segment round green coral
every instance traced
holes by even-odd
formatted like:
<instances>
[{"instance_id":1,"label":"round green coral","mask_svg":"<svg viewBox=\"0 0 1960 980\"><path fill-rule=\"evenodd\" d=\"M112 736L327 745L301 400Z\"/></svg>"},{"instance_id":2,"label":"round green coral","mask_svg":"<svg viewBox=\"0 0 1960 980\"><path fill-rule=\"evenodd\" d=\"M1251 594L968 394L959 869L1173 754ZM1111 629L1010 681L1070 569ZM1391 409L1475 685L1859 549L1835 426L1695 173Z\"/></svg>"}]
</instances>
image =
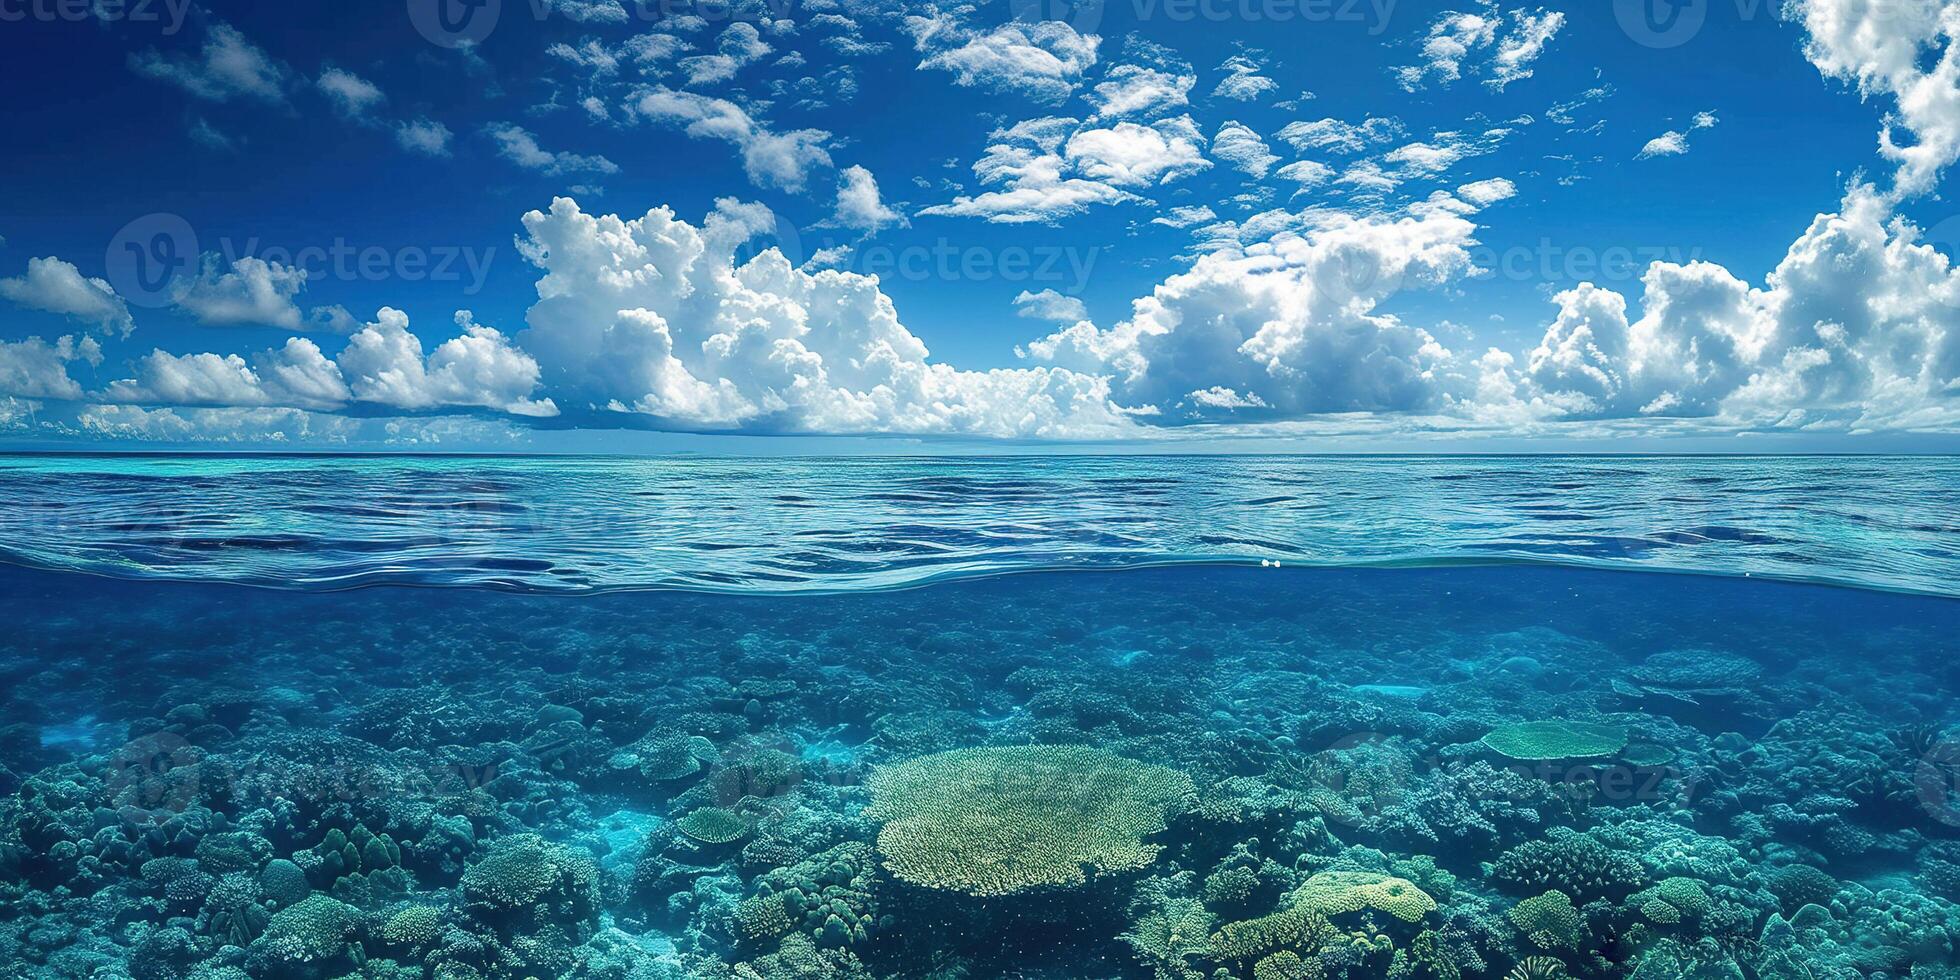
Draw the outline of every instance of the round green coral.
<instances>
[{"instance_id":1,"label":"round green coral","mask_svg":"<svg viewBox=\"0 0 1960 980\"><path fill-rule=\"evenodd\" d=\"M1569 896L1554 889L1538 896L1520 901L1509 913L1510 921L1537 946L1546 949L1577 949L1581 941L1582 919Z\"/></svg>"},{"instance_id":2,"label":"round green coral","mask_svg":"<svg viewBox=\"0 0 1960 980\"><path fill-rule=\"evenodd\" d=\"M1501 755L1519 761L1541 761L1600 757L1614 755L1627 745L1629 734L1623 729L1610 726L1560 721L1538 721L1501 726L1483 737L1482 744Z\"/></svg>"},{"instance_id":3,"label":"round green coral","mask_svg":"<svg viewBox=\"0 0 1960 980\"><path fill-rule=\"evenodd\" d=\"M750 821L739 813L719 807L700 807L688 813L676 821L675 827L694 840L709 844L728 844L746 837L751 828Z\"/></svg>"},{"instance_id":4,"label":"round green coral","mask_svg":"<svg viewBox=\"0 0 1960 980\"><path fill-rule=\"evenodd\" d=\"M1083 746L1022 746L958 750L927 756L877 770L868 781L873 801L866 814L884 823L877 840L887 868L899 879L921 886L985 897L1003 896L1044 887L1070 887L1084 884L1089 873L1129 872L1151 864L1161 849L1143 839L1164 829L1168 812L1196 794L1191 779L1178 772Z\"/></svg>"},{"instance_id":5,"label":"round green coral","mask_svg":"<svg viewBox=\"0 0 1960 980\"><path fill-rule=\"evenodd\" d=\"M1315 875L1293 893L1292 903L1328 917L1371 909L1389 914L1406 922L1415 923L1439 907L1434 899L1411 881L1372 872L1342 871L1326 871Z\"/></svg>"}]
</instances>

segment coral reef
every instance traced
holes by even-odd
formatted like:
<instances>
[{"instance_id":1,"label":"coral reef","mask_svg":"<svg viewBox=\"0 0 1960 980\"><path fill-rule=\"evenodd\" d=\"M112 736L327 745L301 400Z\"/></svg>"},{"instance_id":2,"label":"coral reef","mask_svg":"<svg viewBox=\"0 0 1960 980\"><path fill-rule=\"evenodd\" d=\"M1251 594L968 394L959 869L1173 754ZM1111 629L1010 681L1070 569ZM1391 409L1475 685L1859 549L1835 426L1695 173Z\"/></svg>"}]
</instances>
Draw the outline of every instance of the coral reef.
<instances>
[{"instance_id":1,"label":"coral reef","mask_svg":"<svg viewBox=\"0 0 1960 980\"><path fill-rule=\"evenodd\" d=\"M1793 586L1516 569L1275 574L1180 570L986 581L907 592L767 600L675 593L551 599L391 590L244 597L192 586L181 608L133 586L62 614L0 589L0 677L0 976L39 980L795 980L1363 980L1791 980L1960 977L1960 793L1948 693L1960 685L1948 648L1960 612L1906 597L1849 596L1825 602ZM1597 617L1551 601L1582 590Z\"/></svg>"}]
</instances>

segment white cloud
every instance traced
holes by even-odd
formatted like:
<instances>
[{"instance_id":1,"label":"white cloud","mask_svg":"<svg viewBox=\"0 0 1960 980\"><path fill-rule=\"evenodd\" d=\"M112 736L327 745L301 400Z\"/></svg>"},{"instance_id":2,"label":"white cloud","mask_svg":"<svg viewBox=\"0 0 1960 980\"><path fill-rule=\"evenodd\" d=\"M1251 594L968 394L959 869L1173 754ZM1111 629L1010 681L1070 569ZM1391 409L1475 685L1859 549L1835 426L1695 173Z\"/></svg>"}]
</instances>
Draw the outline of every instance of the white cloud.
<instances>
[{"instance_id":1,"label":"white cloud","mask_svg":"<svg viewBox=\"0 0 1960 980\"><path fill-rule=\"evenodd\" d=\"M1532 66L1563 27L1566 18L1562 12L1515 10L1507 18L1499 12L1495 0L1490 0L1473 12L1445 12L1433 22L1422 43L1420 63L1395 69L1396 77L1404 89L1413 92L1431 84L1446 86L1461 79L1467 70L1480 71L1488 87L1501 91L1511 83L1532 76Z\"/></svg>"},{"instance_id":2,"label":"white cloud","mask_svg":"<svg viewBox=\"0 0 1960 980\"><path fill-rule=\"evenodd\" d=\"M630 14L619 0L542 0L541 5L544 9L555 11L569 20L580 23L617 24L629 23Z\"/></svg>"},{"instance_id":3,"label":"white cloud","mask_svg":"<svg viewBox=\"0 0 1960 980\"><path fill-rule=\"evenodd\" d=\"M544 271L521 343L538 358L548 385L561 401L654 417L669 427L771 431L937 433L1012 438L1094 437L1127 432L1131 423L1107 403L1107 381L1057 369L963 371L929 361L926 346L901 324L893 304L871 277L831 270L808 272L794 268L773 248L735 266L734 249L775 224L768 209L726 200L697 228L662 207L637 218L587 215L570 199L559 198L549 211L526 214L524 253Z\"/></svg>"},{"instance_id":4,"label":"white cloud","mask_svg":"<svg viewBox=\"0 0 1960 980\"><path fill-rule=\"evenodd\" d=\"M1264 67L1258 59L1246 54L1238 54L1227 59L1219 68L1227 73L1213 91L1213 96L1241 101L1253 101L1276 89L1277 83L1262 74Z\"/></svg>"},{"instance_id":5,"label":"white cloud","mask_svg":"<svg viewBox=\"0 0 1960 980\"><path fill-rule=\"evenodd\" d=\"M1033 358L1082 372L1112 374L1116 402L1157 412L1171 424L1213 420L1254 407L1270 418L1294 418L1323 413L1432 411L1446 407L1469 391L1468 368L1427 332L1376 310L1382 302L1406 287L1442 283L1470 271L1473 225L1465 217L1475 207L1451 198L1424 205L1400 217L1352 215L1326 211L1275 212L1267 224L1280 229L1267 240L1248 241L1250 228L1237 229L1241 240L1220 240L1187 271L1170 277L1134 305L1131 318L1105 331L1080 323L1027 346Z\"/></svg>"},{"instance_id":6,"label":"white cloud","mask_svg":"<svg viewBox=\"0 0 1960 980\"><path fill-rule=\"evenodd\" d=\"M833 219L846 228L873 233L889 225L907 223L901 214L884 204L875 178L869 170L861 166L852 166L841 171L839 188Z\"/></svg>"},{"instance_id":7,"label":"white cloud","mask_svg":"<svg viewBox=\"0 0 1960 980\"><path fill-rule=\"evenodd\" d=\"M523 416L550 417L559 413L551 399L532 400L539 378L539 366L531 356L512 347L500 331L475 323L469 312L458 312L456 322L464 333L441 344L424 360L420 338L409 331L407 315L385 307L373 322L354 335L336 361L356 399L409 410L454 406L480 406Z\"/></svg>"},{"instance_id":8,"label":"white cloud","mask_svg":"<svg viewBox=\"0 0 1960 980\"><path fill-rule=\"evenodd\" d=\"M1023 291L1014 298L1018 316L1052 322L1070 324L1087 320L1088 314L1086 306L1081 299L1063 294L1051 288L1046 288L1039 292Z\"/></svg>"},{"instance_id":9,"label":"white cloud","mask_svg":"<svg viewBox=\"0 0 1960 980\"><path fill-rule=\"evenodd\" d=\"M79 360L98 366L102 359L101 347L94 338L85 336L79 340L63 335L52 344L33 336L17 342L0 341L0 394L25 398L74 399L82 397L82 389L67 373L67 364Z\"/></svg>"},{"instance_id":10,"label":"white cloud","mask_svg":"<svg viewBox=\"0 0 1960 980\"><path fill-rule=\"evenodd\" d=\"M1456 193L1459 198L1480 208L1515 196L1517 192L1516 186L1512 181L1502 178L1491 178L1459 186Z\"/></svg>"},{"instance_id":11,"label":"white cloud","mask_svg":"<svg viewBox=\"0 0 1960 980\"><path fill-rule=\"evenodd\" d=\"M1402 135L1404 127L1394 119L1370 118L1359 124L1350 124L1334 118L1325 118L1315 121L1298 121L1287 124L1276 136L1301 152L1323 151L1344 154L1359 153L1371 147L1389 142Z\"/></svg>"},{"instance_id":12,"label":"white cloud","mask_svg":"<svg viewBox=\"0 0 1960 980\"><path fill-rule=\"evenodd\" d=\"M691 86L711 85L731 79L743 68L772 53L772 47L763 40L754 24L738 21L726 28L717 41L718 53L680 59L676 65L688 78L687 84Z\"/></svg>"},{"instance_id":13,"label":"white cloud","mask_svg":"<svg viewBox=\"0 0 1960 980\"><path fill-rule=\"evenodd\" d=\"M1688 134L1678 130L1670 130L1648 141L1636 156L1639 161L1664 156L1676 156L1686 154L1690 148ZM1695 114L1690 123L1690 130L1698 130L1712 128L1720 122L1713 111L1703 111Z\"/></svg>"},{"instance_id":14,"label":"white cloud","mask_svg":"<svg viewBox=\"0 0 1960 980\"><path fill-rule=\"evenodd\" d=\"M498 144L500 154L513 163L526 169L537 170L548 176L561 176L580 173L614 174L619 172L618 166L603 156L595 155L581 155L568 152L551 152L542 149L532 134L518 125L506 123L486 125L485 132Z\"/></svg>"},{"instance_id":15,"label":"white cloud","mask_svg":"<svg viewBox=\"0 0 1960 980\"><path fill-rule=\"evenodd\" d=\"M1319 186L1334 178L1334 171L1326 165L1315 161L1304 160L1285 165L1273 173L1279 179L1298 184L1302 189Z\"/></svg>"},{"instance_id":16,"label":"white cloud","mask_svg":"<svg viewBox=\"0 0 1960 980\"><path fill-rule=\"evenodd\" d=\"M927 54L918 68L951 72L957 85L985 88L995 92L1017 94L1039 102L1058 103L1072 94L1085 71L1096 64L1099 36L1078 34L1072 26L1059 20L1013 21L983 32L973 32L939 22L927 25L914 18L913 28L919 51Z\"/></svg>"},{"instance_id":17,"label":"white cloud","mask_svg":"<svg viewBox=\"0 0 1960 980\"><path fill-rule=\"evenodd\" d=\"M1263 178L1279 158L1271 153L1266 143L1256 132L1236 121L1229 121L1223 124L1213 140L1212 151L1213 155L1255 178Z\"/></svg>"},{"instance_id":18,"label":"white cloud","mask_svg":"<svg viewBox=\"0 0 1960 980\"><path fill-rule=\"evenodd\" d=\"M212 22L198 56L192 58L167 56L154 50L131 55L129 64L137 74L173 83L198 98L220 102L242 99L276 104L285 102L286 69L234 28L222 22Z\"/></svg>"},{"instance_id":19,"label":"white cloud","mask_svg":"<svg viewBox=\"0 0 1960 980\"><path fill-rule=\"evenodd\" d=\"M1152 220L1153 224L1182 229L1213 220L1218 216L1208 205L1174 207Z\"/></svg>"},{"instance_id":20,"label":"white cloud","mask_svg":"<svg viewBox=\"0 0 1960 980\"><path fill-rule=\"evenodd\" d=\"M1565 24L1565 13L1541 10L1534 13L1521 10L1512 12L1512 29L1501 38L1492 60L1486 85L1500 91L1513 82L1533 76L1531 66L1542 54Z\"/></svg>"},{"instance_id":21,"label":"white cloud","mask_svg":"<svg viewBox=\"0 0 1960 980\"><path fill-rule=\"evenodd\" d=\"M94 438L163 443L200 443L240 445L346 444L361 428L357 420L286 408L147 408L129 404L87 405L75 418L80 431Z\"/></svg>"},{"instance_id":22,"label":"white cloud","mask_svg":"<svg viewBox=\"0 0 1960 980\"><path fill-rule=\"evenodd\" d=\"M70 263L51 256L30 259L25 276L0 280L0 295L21 306L57 314L126 336L134 329L134 322L126 303L106 280L83 276L78 268Z\"/></svg>"},{"instance_id":23,"label":"white cloud","mask_svg":"<svg viewBox=\"0 0 1960 980\"><path fill-rule=\"evenodd\" d=\"M451 155L450 144L454 134L445 124L424 118L399 123L395 130L397 142L404 149L420 155L432 157L447 157Z\"/></svg>"},{"instance_id":24,"label":"white cloud","mask_svg":"<svg viewBox=\"0 0 1960 980\"><path fill-rule=\"evenodd\" d=\"M1142 187L1167 184L1211 168L1203 153L1203 138L1188 115L1145 126L1123 121L1107 128L1081 130L1068 137L1063 156L1080 176L1119 187Z\"/></svg>"},{"instance_id":25,"label":"white cloud","mask_svg":"<svg viewBox=\"0 0 1960 980\"><path fill-rule=\"evenodd\" d=\"M1646 159L1661 156L1684 155L1688 150L1688 142L1685 134L1678 131L1669 131L1649 141L1637 155L1636 159Z\"/></svg>"},{"instance_id":26,"label":"white cloud","mask_svg":"<svg viewBox=\"0 0 1960 980\"><path fill-rule=\"evenodd\" d=\"M823 130L806 129L777 134L731 101L661 87L639 93L634 104L639 116L657 122L682 126L690 136L728 141L740 150L748 178L758 186L801 192L813 167L828 167L832 163L824 145L831 135Z\"/></svg>"},{"instance_id":27,"label":"white cloud","mask_svg":"<svg viewBox=\"0 0 1960 980\"><path fill-rule=\"evenodd\" d=\"M1139 65L1125 64L1110 69L1087 97L1094 108L1096 119L1112 119L1132 116L1155 117L1178 109L1188 104L1189 94L1198 79L1193 74L1176 74Z\"/></svg>"},{"instance_id":28,"label":"white cloud","mask_svg":"<svg viewBox=\"0 0 1960 980\"><path fill-rule=\"evenodd\" d=\"M1931 190L1940 172L1960 158L1960 44L1960 0L1911 0L1897 3L1874 0L1792 0L1785 13L1801 21L1807 32L1806 56L1826 76L1856 83L1861 96L1890 95L1897 111L1888 116L1880 133L1880 153L1898 166L1897 193L1911 197ZM1901 141L1894 133L1895 127L1906 130L1911 138Z\"/></svg>"},{"instance_id":29,"label":"white cloud","mask_svg":"<svg viewBox=\"0 0 1960 980\"><path fill-rule=\"evenodd\" d=\"M1139 200L1136 196L1109 183L1067 174L1070 164L1058 150L1076 126L1077 119L1046 117L1025 121L991 134L994 141L972 168L981 183L1002 189L969 196L958 196L951 202L922 209L921 215L977 217L996 223L1051 223L1082 212L1092 206L1109 205Z\"/></svg>"},{"instance_id":30,"label":"white cloud","mask_svg":"<svg viewBox=\"0 0 1960 980\"><path fill-rule=\"evenodd\" d=\"M205 254L197 276L178 279L172 286L172 301L207 325L222 326L264 325L292 330L303 329L303 316L294 299L308 280L305 270L247 256L235 260L229 271L221 270L219 255Z\"/></svg>"},{"instance_id":31,"label":"white cloud","mask_svg":"<svg viewBox=\"0 0 1960 980\"><path fill-rule=\"evenodd\" d=\"M350 72L336 68L328 68L321 73L315 84L341 114L351 118L363 118L387 101L385 94L374 84Z\"/></svg>"},{"instance_id":32,"label":"white cloud","mask_svg":"<svg viewBox=\"0 0 1960 980\"><path fill-rule=\"evenodd\" d=\"M1646 272L1640 318L1630 323L1625 298L1589 284L1559 295L1560 314L1530 358L1526 395L1567 415L1612 418L1654 417L1700 419L1730 427L1872 429L1960 426L1960 407L1951 400L1960 382L1960 278L1945 255L1917 241L1918 229L1891 214L1887 196L1861 184L1848 192L1838 213L1818 216L1760 287L1752 287L1719 265L1656 263Z\"/></svg>"},{"instance_id":33,"label":"white cloud","mask_svg":"<svg viewBox=\"0 0 1960 980\"><path fill-rule=\"evenodd\" d=\"M107 401L148 405L296 408L331 412L355 401L408 410L481 407L527 417L548 417L558 413L551 399L533 399L539 376L538 364L494 329L476 324L466 311L455 317L463 335L444 342L425 358L421 340L409 331L407 315L384 307L374 321L353 335L337 359L327 359L314 341L290 337L284 346L248 358L235 354L200 353L176 355L157 349L136 362L135 377L112 382L103 394Z\"/></svg>"}]
</instances>

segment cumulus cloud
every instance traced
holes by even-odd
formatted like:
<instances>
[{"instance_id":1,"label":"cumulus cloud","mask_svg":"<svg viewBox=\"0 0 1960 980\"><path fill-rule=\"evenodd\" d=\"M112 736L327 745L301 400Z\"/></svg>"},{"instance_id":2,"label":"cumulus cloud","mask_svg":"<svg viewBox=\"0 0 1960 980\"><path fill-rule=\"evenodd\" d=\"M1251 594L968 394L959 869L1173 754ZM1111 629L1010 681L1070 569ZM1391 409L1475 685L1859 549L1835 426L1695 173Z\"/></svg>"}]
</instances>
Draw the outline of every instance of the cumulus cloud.
<instances>
[{"instance_id":1,"label":"cumulus cloud","mask_svg":"<svg viewBox=\"0 0 1960 980\"><path fill-rule=\"evenodd\" d=\"M294 300L308 278L305 270L248 256L234 260L228 270L223 267L219 256L213 253L204 255L197 275L178 279L172 286L172 302L205 324L217 326L263 325L298 331L303 325L303 315Z\"/></svg>"},{"instance_id":2,"label":"cumulus cloud","mask_svg":"<svg viewBox=\"0 0 1960 980\"><path fill-rule=\"evenodd\" d=\"M619 167L604 156L547 151L541 148L535 137L522 127L507 122L487 125L484 132L497 143L501 155L515 165L554 177L580 173L611 174L619 173Z\"/></svg>"},{"instance_id":3,"label":"cumulus cloud","mask_svg":"<svg viewBox=\"0 0 1960 980\"><path fill-rule=\"evenodd\" d=\"M208 30L200 51L195 57L171 56L152 50L132 55L129 64L137 74L175 84L197 98L218 102L240 99L275 104L284 103L287 70L236 29L222 22L214 22Z\"/></svg>"},{"instance_id":4,"label":"cumulus cloud","mask_svg":"<svg viewBox=\"0 0 1960 980\"><path fill-rule=\"evenodd\" d=\"M1236 121L1229 121L1223 124L1213 140L1212 149L1213 155L1254 178L1263 178L1279 158L1270 152L1269 147L1255 131Z\"/></svg>"},{"instance_id":5,"label":"cumulus cloud","mask_svg":"<svg viewBox=\"0 0 1960 980\"><path fill-rule=\"evenodd\" d=\"M1430 85L1446 86L1461 79L1467 70L1484 74L1486 86L1500 91L1513 82L1532 76L1532 65L1564 26L1564 13L1544 10L1514 10L1506 17L1492 0L1475 11L1444 12L1431 25L1421 44L1421 62L1394 70L1403 89L1413 92Z\"/></svg>"},{"instance_id":6,"label":"cumulus cloud","mask_svg":"<svg viewBox=\"0 0 1960 980\"><path fill-rule=\"evenodd\" d=\"M941 19L912 18L909 23L920 52L926 55L919 69L949 71L958 85L1020 95L1039 102L1059 103L1073 93L1084 72L1096 64L1100 36L1079 34L1070 24L1057 20L1012 21L987 31L971 31Z\"/></svg>"},{"instance_id":7,"label":"cumulus cloud","mask_svg":"<svg viewBox=\"0 0 1960 980\"><path fill-rule=\"evenodd\" d=\"M1076 128L1077 119L1046 117L1025 121L991 134L992 143L972 170L983 184L1000 188L975 195L960 195L951 202L926 208L919 214L981 218L994 223L1052 223L1094 207L1138 200L1137 196L1107 182L1069 173L1072 165L1060 152L1061 145Z\"/></svg>"},{"instance_id":8,"label":"cumulus cloud","mask_svg":"<svg viewBox=\"0 0 1960 980\"><path fill-rule=\"evenodd\" d=\"M1382 302L1405 288L1445 282L1471 271L1475 205L1441 194L1402 216L1361 216L1331 211L1275 212L1260 223L1278 230L1263 240L1251 240L1253 228L1239 227L1237 240L1220 240L1187 271L1170 277L1134 304L1131 318L1106 330L1078 323L1027 346L1030 358L1083 372L1111 374L1116 402L1153 413L1168 425L1236 418L1279 419L1340 412L1412 412L1440 410L1469 393L1468 367L1428 332L1377 310Z\"/></svg>"},{"instance_id":9,"label":"cumulus cloud","mask_svg":"<svg viewBox=\"0 0 1960 980\"><path fill-rule=\"evenodd\" d=\"M717 42L717 53L680 59L676 65L688 76L688 84L692 86L708 85L732 79L739 70L772 53L772 47L762 39L756 27L744 21L737 21L724 30Z\"/></svg>"},{"instance_id":10,"label":"cumulus cloud","mask_svg":"<svg viewBox=\"0 0 1960 980\"><path fill-rule=\"evenodd\" d=\"M0 395L42 399L75 399L82 396L82 387L68 375L67 364L79 360L95 366L101 364L102 354L98 341L91 337L62 336L51 344L35 336L16 342L0 341Z\"/></svg>"},{"instance_id":11,"label":"cumulus cloud","mask_svg":"<svg viewBox=\"0 0 1960 980\"><path fill-rule=\"evenodd\" d=\"M1050 287L1037 292L1023 290L1013 301L1018 315L1022 317L1060 323L1075 323L1089 319L1086 306L1081 299L1063 294Z\"/></svg>"},{"instance_id":12,"label":"cumulus cloud","mask_svg":"<svg viewBox=\"0 0 1960 980\"><path fill-rule=\"evenodd\" d=\"M1688 150L1687 135L1679 131L1670 131L1648 141L1637 155L1636 159L1648 159L1660 156L1684 155Z\"/></svg>"},{"instance_id":13,"label":"cumulus cloud","mask_svg":"<svg viewBox=\"0 0 1960 980\"><path fill-rule=\"evenodd\" d=\"M399 311L384 307L375 320L354 334L337 358L328 359L315 342L290 337L284 346L248 358L235 354L199 353L176 355L157 349L136 362L134 376L111 383L104 392L105 401L133 404L244 407L279 407L329 411L357 401L400 409L485 408L521 416L548 417L558 413L551 399L533 399L540 373L536 362L493 328L476 324L467 311L456 315L462 334L446 341L425 357L421 340L408 330L408 317Z\"/></svg>"},{"instance_id":14,"label":"cumulus cloud","mask_svg":"<svg viewBox=\"0 0 1960 980\"><path fill-rule=\"evenodd\" d=\"M1121 187L1142 187L1166 184L1211 168L1203 153L1203 138L1188 115L1146 126L1123 121L1107 128L1080 130L1069 137L1063 155L1075 172L1086 178Z\"/></svg>"},{"instance_id":15,"label":"cumulus cloud","mask_svg":"<svg viewBox=\"0 0 1960 980\"><path fill-rule=\"evenodd\" d=\"M861 166L851 166L840 172L840 183L834 213L834 220L843 227L873 233L889 225L906 223L904 217L883 202L876 179L869 170Z\"/></svg>"},{"instance_id":16,"label":"cumulus cloud","mask_svg":"<svg viewBox=\"0 0 1960 980\"><path fill-rule=\"evenodd\" d=\"M522 416L549 417L559 413L551 399L534 400L530 397L537 387L541 369L532 357L516 348L496 329L475 323L469 311L459 312L455 320L463 335L445 341L424 359L421 339L408 330L408 316L395 309L383 308L374 321L355 334L337 360L355 399L410 410L450 406L479 406Z\"/></svg>"},{"instance_id":17,"label":"cumulus cloud","mask_svg":"<svg viewBox=\"0 0 1960 980\"><path fill-rule=\"evenodd\" d=\"M1253 101L1276 89L1277 83L1262 74L1264 67L1260 60L1250 55L1241 53L1228 58L1219 68L1226 73L1212 93L1216 97L1242 101Z\"/></svg>"},{"instance_id":18,"label":"cumulus cloud","mask_svg":"<svg viewBox=\"0 0 1960 980\"><path fill-rule=\"evenodd\" d=\"M1799 20L1807 31L1806 56L1824 75L1854 83L1862 96L1891 96L1897 111L1888 116L1879 135L1881 155L1897 165L1896 193L1909 196L1929 192L1940 172L1960 158L1960 45L1960 0L1921 0L1891 4L1872 0L1793 0L1786 12ZM1910 137L1901 141L1894 129L1904 129Z\"/></svg>"},{"instance_id":19,"label":"cumulus cloud","mask_svg":"<svg viewBox=\"0 0 1960 980\"><path fill-rule=\"evenodd\" d=\"M61 315L96 327L103 331L127 335L134 329L134 321L125 301L105 279L84 277L75 265L51 256L30 259L25 275L0 280L0 295L21 306Z\"/></svg>"},{"instance_id":20,"label":"cumulus cloud","mask_svg":"<svg viewBox=\"0 0 1960 980\"><path fill-rule=\"evenodd\" d=\"M1152 220L1152 223L1173 228L1183 229L1214 220L1217 216L1210 206L1202 205L1175 206Z\"/></svg>"},{"instance_id":21,"label":"cumulus cloud","mask_svg":"<svg viewBox=\"0 0 1960 980\"><path fill-rule=\"evenodd\" d=\"M1629 322L1629 302L1616 292L1588 284L1558 295L1559 314L1528 361L1525 395L1567 416L1601 418L1690 418L1734 426L1870 429L1960 425L1960 406L1952 401L1960 380L1960 276L1941 252L1917 241L1918 229L1891 214L1887 196L1864 184L1848 192L1838 212L1818 216L1759 288L1750 285L1720 266L1705 262L1653 264L1644 276L1639 319Z\"/></svg>"},{"instance_id":22,"label":"cumulus cloud","mask_svg":"<svg viewBox=\"0 0 1960 980\"><path fill-rule=\"evenodd\" d=\"M874 278L833 270L810 272L795 268L773 247L738 265L733 254L747 239L774 227L774 216L764 207L725 200L697 227L663 207L636 218L586 214L574 201L560 197L548 211L526 214L523 253L544 272L521 344L537 357L552 392L595 410L640 414L669 427L769 431L939 433L1012 438L1098 437L1122 433L1131 423L1109 405L1106 380L1051 368L973 372L930 361L926 346L904 326Z\"/></svg>"},{"instance_id":23,"label":"cumulus cloud","mask_svg":"<svg viewBox=\"0 0 1960 980\"><path fill-rule=\"evenodd\" d=\"M1188 104L1190 92L1197 82L1196 76L1188 73L1175 73L1141 65L1125 64L1110 69L1086 98L1094 106L1096 119L1112 119L1136 116L1151 118L1174 111Z\"/></svg>"},{"instance_id":24,"label":"cumulus cloud","mask_svg":"<svg viewBox=\"0 0 1960 980\"><path fill-rule=\"evenodd\" d=\"M758 186L801 192L813 167L830 167L832 161L824 145L831 135L823 130L807 129L776 133L731 101L660 87L638 93L634 106L639 117L655 122L681 126L689 136L730 142L741 152L747 177Z\"/></svg>"}]
</instances>

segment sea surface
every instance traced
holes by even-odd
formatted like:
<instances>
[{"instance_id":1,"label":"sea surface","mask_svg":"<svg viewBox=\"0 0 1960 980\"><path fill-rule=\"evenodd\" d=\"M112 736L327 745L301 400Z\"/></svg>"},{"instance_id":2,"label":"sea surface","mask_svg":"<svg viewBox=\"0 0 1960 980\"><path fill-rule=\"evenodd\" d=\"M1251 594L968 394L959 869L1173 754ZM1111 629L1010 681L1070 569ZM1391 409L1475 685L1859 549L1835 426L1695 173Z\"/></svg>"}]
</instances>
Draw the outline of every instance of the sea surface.
<instances>
[{"instance_id":1,"label":"sea surface","mask_svg":"<svg viewBox=\"0 0 1960 980\"><path fill-rule=\"evenodd\" d=\"M0 456L0 976L198 980L989 978L1199 980L1960 977L1960 461L1942 458L1298 457L916 459Z\"/></svg>"}]
</instances>

